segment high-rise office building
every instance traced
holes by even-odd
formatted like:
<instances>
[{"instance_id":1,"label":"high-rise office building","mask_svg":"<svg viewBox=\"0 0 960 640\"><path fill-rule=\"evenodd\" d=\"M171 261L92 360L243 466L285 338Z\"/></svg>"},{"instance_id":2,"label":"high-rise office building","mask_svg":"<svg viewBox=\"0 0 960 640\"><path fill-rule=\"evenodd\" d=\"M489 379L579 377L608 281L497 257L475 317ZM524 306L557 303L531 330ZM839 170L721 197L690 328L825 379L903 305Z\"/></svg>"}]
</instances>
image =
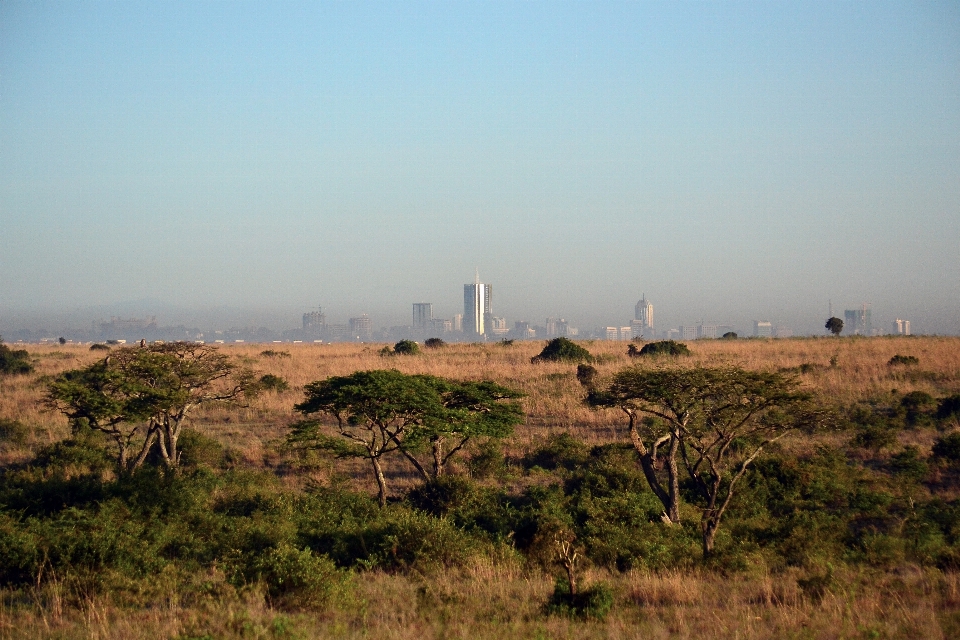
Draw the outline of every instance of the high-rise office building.
<instances>
[{"instance_id":1,"label":"high-rise office building","mask_svg":"<svg viewBox=\"0 0 960 640\"><path fill-rule=\"evenodd\" d=\"M717 330L717 325L701 323L697 325L697 339L703 339L707 338L714 339L718 337Z\"/></svg>"},{"instance_id":2,"label":"high-rise office building","mask_svg":"<svg viewBox=\"0 0 960 640\"><path fill-rule=\"evenodd\" d=\"M844 315L844 330L851 334L867 336L872 335L872 311L865 302L860 309L850 310L845 310Z\"/></svg>"},{"instance_id":3,"label":"high-rise office building","mask_svg":"<svg viewBox=\"0 0 960 640\"><path fill-rule=\"evenodd\" d=\"M481 283L477 272L474 284L464 284L464 303L463 330L466 334L476 336L483 336L489 331L492 318L492 285Z\"/></svg>"},{"instance_id":4,"label":"high-rise office building","mask_svg":"<svg viewBox=\"0 0 960 640\"><path fill-rule=\"evenodd\" d=\"M325 327L326 321L325 314L322 313L322 309L318 309L317 311L308 312L303 314L303 330L320 331Z\"/></svg>"},{"instance_id":5,"label":"high-rise office building","mask_svg":"<svg viewBox=\"0 0 960 640\"><path fill-rule=\"evenodd\" d=\"M911 335L910 321L897 318L892 325L892 333L899 335Z\"/></svg>"},{"instance_id":6,"label":"high-rise office building","mask_svg":"<svg viewBox=\"0 0 960 640\"><path fill-rule=\"evenodd\" d=\"M546 337L550 338L559 337L566 337L568 334L568 324L566 320L562 318L546 318Z\"/></svg>"},{"instance_id":7,"label":"high-rise office building","mask_svg":"<svg viewBox=\"0 0 960 640\"><path fill-rule=\"evenodd\" d=\"M368 341L372 340L372 319L366 314L362 314L361 316L350 318L349 323L351 338L355 340Z\"/></svg>"},{"instance_id":8,"label":"high-rise office building","mask_svg":"<svg viewBox=\"0 0 960 640\"><path fill-rule=\"evenodd\" d=\"M769 338L773 336L773 330L772 323L768 321L754 321L754 337L762 337Z\"/></svg>"},{"instance_id":9,"label":"high-rise office building","mask_svg":"<svg viewBox=\"0 0 960 640\"><path fill-rule=\"evenodd\" d=\"M645 293L637 303L635 307L635 320L640 322L640 333L637 332L637 325L634 325L634 333L638 335L654 336L653 311L653 305L645 299Z\"/></svg>"},{"instance_id":10,"label":"high-rise office building","mask_svg":"<svg viewBox=\"0 0 960 640\"><path fill-rule=\"evenodd\" d=\"M422 330L428 328L427 327L433 319L432 303L413 303L413 312L412 325L414 329Z\"/></svg>"}]
</instances>

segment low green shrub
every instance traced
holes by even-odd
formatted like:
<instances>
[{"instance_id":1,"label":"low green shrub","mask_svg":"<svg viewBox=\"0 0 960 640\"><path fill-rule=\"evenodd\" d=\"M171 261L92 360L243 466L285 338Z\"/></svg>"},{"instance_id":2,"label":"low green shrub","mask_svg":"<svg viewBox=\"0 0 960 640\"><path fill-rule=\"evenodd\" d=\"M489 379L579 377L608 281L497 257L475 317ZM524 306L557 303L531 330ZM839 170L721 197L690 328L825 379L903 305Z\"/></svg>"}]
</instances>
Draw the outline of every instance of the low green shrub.
<instances>
[{"instance_id":1,"label":"low green shrub","mask_svg":"<svg viewBox=\"0 0 960 640\"><path fill-rule=\"evenodd\" d=\"M919 360L916 356L896 354L888 361L888 366L910 366L919 364Z\"/></svg>"},{"instance_id":2,"label":"low green shrub","mask_svg":"<svg viewBox=\"0 0 960 640\"><path fill-rule=\"evenodd\" d=\"M522 457L522 465L528 469L535 467L539 467L546 470L552 470L563 468L570 470L582 465L588 460L590 449L586 444L566 432L550 435L537 449Z\"/></svg>"},{"instance_id":3,"label":"low green shrub","mask_svg":"<svg viewBox=\"0 0 960 640\"><path fill-rule=\"evenodd\" d=\"M453 510L461 509L475 497L476 488L472 481L462 476L442 475L413 489L407 495L408 501L416 508L436 516L445 516Z\"/></svg>"},{"instance_id":4,"label":"low green shrub","mask_svg":"<svg viewBox=\"0 0 960 640\"><path fill-rule=\"evenodd\" d=\"M225 450L222 444L216 439L209 437L194 429L184 428L181 433L178 443L181 454L180 464L184 468L194 468L202 465L212 468L222 468L225 458Z\"/></svg>"},{"instance_id":5,"label":"low green shrub","mask_svg":"<svg viewBox=\"0 0 960 640\"><path fill-rule=\"evenodd\" d=\"M272 374L266 374L261 376L258 383L261 389L278 393L286 391L289 389L289 384L283 377Z\"/></svg>"},{"instance_id":6,"label":"low green shrub","mask_svg":"<svg viewBox=\"0 0 960 640\"><path fill-rule=\"evenodd\" d=\"M900 405L905 414L905 421L907 426L915 427L931 423L933 408L936 403L935 399L928 393L921 391L914 391L904 395L901 399Z\"/></svg>"},{"instance_id":7,"label":"low green shrub","mask_svg":"<svg viewBox=\"0 0 960 640\"><path fill-rule=\"evenodd\" d=\"M552 361L591 362L593 358L589 351L566 338L562 337L558 337L548 342L541 352L541 353L531 359L532 363Z\"/></svg>"},{"instance_id":8,"label":"low green shrub","mask_svg":"<svg viewBox=\"0 0 960 640\"><path fill-rule=\"evenodd\" d=\"M547 613L554 615L561 615L584 619L604 620L612 608L614 600L612 591L605 583L599 582L575 593L570 593L570 586L566 577L559 577L556 581L553 593L546 606Z\"/></svg>"},{"instance_id":9,"label":"low green shrub","mask_svg":"<svg viewBox=\"0 0 960 640\"><path fill-rule=\"evenodd\" d=\"M347 581L348 575L337 567L328 557L315 554L307 548L300 549L285 543L261 553L251 564L248 579L252 581L263 581L268 596L273 604L282 608L315 609L328 605L343 589Z\"/></svg>"},{"instance_id":10,"label":"low green shrub","mask_svg":"<svg viewBox=\"0 0 960 640\"><path fill-rule=\"evenodd\" d=\"M943 398L938 404L936 414L936 418L941 421L954 421L959 428L960 426L960 393Z\"/></svg>"},{"instance_id":11,"label":"low green shrub","mask_svg":"<svg viewBox=\"0 0 960 640\"><path fill-rule=\"evenodd\" d=\"M939 438L937 438L932 448L932 454L934 458L940 459L952 462L960 461L960 432L955 432Z\"/></svg>"},{"instance_id":12,"label":"low green shrub","mask_svg":"<svg viewBox=\"0 0 960 640\"><path fill-rule=\"evenodd\" d=\"M927 475L929 468L925 461L921 458L920 453L918 448L914 446L908 446L898 453L891 456L889 466L894 475L917 482L921 480Z\"/></svg>"},{"instance_id":13,"label":"low green shrub","mask_svg":"<svg viewBox=\"0 0 960 640\"><path fill-rule=\"evenodd\" d=\"M472 477L481 480L494 476L501 475L506 469L506 463L501 444L495 439L489 439L476 446L465 462L466 467Z\"/></svg>"},{"instance_id":14,"label":"low green shrub","mask_svg":"<svg viewBox=\"0 0 960 640\"><path fill-rule=\"evenodd\" d=\"M33 366L30 360L29 353L25 350L12 350L0 341L0 374L26 374L33 371Z\"/></svg>"},{"instance_id":15,"label":"low green shrub","mask_svg":"<svg viewBox=\"0 0 960 640\"><path fill-rule=\"evenodd\" d=\"M420 347L415 341L409 340L401 340L395 344L392 352L397 355L416 355L420 353Z\"/></svg>"},{"instance_id":16,"label":"low green shrub","mask_svg":"<svg viewBox=\"0 0 960 640\"><path fill-rule=\"evenodd\" d=\"M435 349L444 347L446 345L445 341L439 338L433 337L435 338L430 338L425 341L424 345L426 348Z\"/></svg>"},{"instance_id":17,"label":"low green shrub","mask_svg":"<svg viewBox=\"0 0 960 640\"><path fill-rule=\"evenodd\" d=\"M30 434L30 428L17 420L4 418L0 418L0 444L7 443L20 446L24 445L27 441Z\"/></svg>"},{"instance_id":18,"label":"low green shrub","mask_svg":"<svg viewBox=\"0 0 960 640\"><path fill-rule=\"evenodd\" d=\"M671 340L652 342L645 345L641 348L638 354L640 356L687 356L691 354L689 348L683 343Z\"/></svg>"},{"instance_id":19,"label":"low green shrub","mask_svg":"<svg viewBox=\"0 0 960 640\"><path fill-rule=\"evenodd\" d=\"M578 364L576 375L578 382L584 387L588 389L593 388L598 375L598 370L594 367L588 364Z\"/></svg>"}]
</instances>

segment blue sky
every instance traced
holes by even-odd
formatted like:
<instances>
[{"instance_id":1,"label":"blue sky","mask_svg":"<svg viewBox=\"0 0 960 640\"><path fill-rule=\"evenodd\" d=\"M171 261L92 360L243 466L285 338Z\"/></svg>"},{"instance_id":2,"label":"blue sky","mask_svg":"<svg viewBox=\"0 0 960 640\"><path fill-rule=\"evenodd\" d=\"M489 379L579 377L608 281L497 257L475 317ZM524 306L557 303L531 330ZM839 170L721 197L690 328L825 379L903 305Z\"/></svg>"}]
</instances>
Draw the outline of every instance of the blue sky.
<instances>
[{"instance_id":1,"label":"blue sky","mask_svg":"<svg viewBox=\"0 0 960 640\"><path fill-rule=\"evenodd\" d=\"M334 320L369 312L378 326L409 322L410 302L431 301L438 315L456 314L475 267L494 288L494 311L511 322L560 315L583 327L627 321L641 292L654 302L658 328L705 319L746 327L751 319L771 319L803 332L819 330L831 299L835 310L871 302L878 322L906 316L921 330L960 334L960 7L955 3L573 3L213 3L3 2L0 6L0 323L20 313L54 312L147 299L187 308L225 307L297 322L299 312L320 304Z\"/></svg>"}]
</instances>

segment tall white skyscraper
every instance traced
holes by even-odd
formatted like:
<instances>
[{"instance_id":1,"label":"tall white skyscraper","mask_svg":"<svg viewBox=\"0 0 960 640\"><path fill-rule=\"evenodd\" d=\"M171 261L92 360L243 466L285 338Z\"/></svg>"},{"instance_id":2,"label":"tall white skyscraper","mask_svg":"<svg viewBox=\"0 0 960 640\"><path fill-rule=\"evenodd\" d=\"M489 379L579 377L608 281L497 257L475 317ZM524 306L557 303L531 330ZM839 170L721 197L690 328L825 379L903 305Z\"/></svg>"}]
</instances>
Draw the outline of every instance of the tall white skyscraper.
<instances>
[{"instance_id":1,"label":"tall white skyscraper","mask_svg":"<svg viewBox=\"0 0 960 640\"><path fill-rule=\"evenodd\" d=\"M653 305L645 299L645 293L635 306L635 320L639 321L641 327L642 335L649 336L654 336ZM636 327L633 332L637 334Z\"/></svg>"},{"instance_id":2,"label":"tall white skyscraper","mask_svg":"<svg viewBox=\"0 0 960 640\"><path fill-rule=\"evenodd\" d=\"M487 333L492 316L492 285L480 283L478 271L474 283L464 285L464 299L463 332L469 335L481 336Z\"/></svg>"}]
</instances>

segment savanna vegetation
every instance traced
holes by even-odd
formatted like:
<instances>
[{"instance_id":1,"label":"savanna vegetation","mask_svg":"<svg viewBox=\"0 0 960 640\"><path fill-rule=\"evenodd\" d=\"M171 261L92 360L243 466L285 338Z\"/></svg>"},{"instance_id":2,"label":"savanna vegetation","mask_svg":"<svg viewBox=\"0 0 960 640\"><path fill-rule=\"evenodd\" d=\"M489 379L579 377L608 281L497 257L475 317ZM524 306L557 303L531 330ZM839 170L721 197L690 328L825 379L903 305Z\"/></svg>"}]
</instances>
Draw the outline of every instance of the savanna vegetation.
<instances>
[{"instance_id":1,"label":"savanna vegetation","mask_svg":"<svg viewBox=\"0 0 960 640\"><path fill-rule=\"evenodd\" d=\"M960 339L938 337L832 338L705 341L629 353L617 342L448 344L421 349L359 345L150 345L144 348L36 345L15 349L16 370L0 375L0 637L184 638L441 637L619 638L624 637L957 637L960 633Z\"/></svg>"}]
</instances>

